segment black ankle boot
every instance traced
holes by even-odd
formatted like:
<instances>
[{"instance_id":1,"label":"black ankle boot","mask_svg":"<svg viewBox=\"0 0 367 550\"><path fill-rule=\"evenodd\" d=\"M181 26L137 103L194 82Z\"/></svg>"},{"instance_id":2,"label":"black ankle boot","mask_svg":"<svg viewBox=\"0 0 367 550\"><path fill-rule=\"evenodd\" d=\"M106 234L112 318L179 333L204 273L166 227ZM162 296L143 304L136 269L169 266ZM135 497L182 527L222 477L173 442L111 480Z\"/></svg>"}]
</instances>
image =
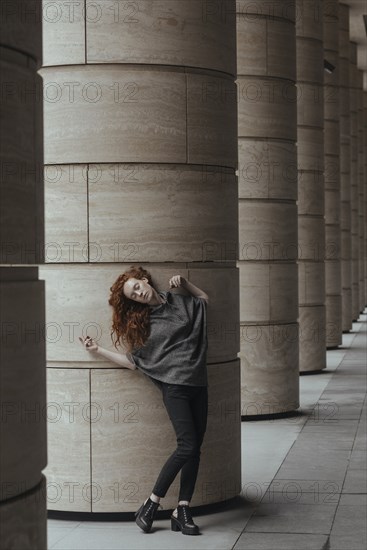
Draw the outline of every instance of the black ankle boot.
<instances>
[{"instance_id":1,"label":"black ankle boot","mask_svg":"<svg viewBox=\"0 0 367 550\"><path fill-rule=\"evenodd\" d=\"M178 517L171 516L171 531L180 531L186 535L200 535L199 527L194 523L189 506L185 505L178 505L177 508Z\"/></svg>"},{"instance_id":2,"label":"black ankle boot","mask_svg":"<svg viewBox=\"0 0 367 550\"><path fill-rule=\"evenodd\" d=\"M157 511L161 504L155 502L148 498L145 504L144 502L136 513L135 511L135 520L137 524L143 531L147 533L150 531Z\"/></svg>"}]
</instances>

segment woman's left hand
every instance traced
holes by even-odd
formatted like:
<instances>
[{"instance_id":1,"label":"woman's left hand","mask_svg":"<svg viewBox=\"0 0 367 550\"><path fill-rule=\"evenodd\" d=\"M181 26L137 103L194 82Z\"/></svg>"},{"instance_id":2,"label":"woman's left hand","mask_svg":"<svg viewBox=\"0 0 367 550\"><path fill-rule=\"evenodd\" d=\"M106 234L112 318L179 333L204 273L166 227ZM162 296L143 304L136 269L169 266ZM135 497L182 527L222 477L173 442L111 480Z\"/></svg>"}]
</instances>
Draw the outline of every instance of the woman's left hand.
<instances>
[{"instance_id":1,"label":"woman's left hand","mask_svg":"<svg viewBox=\"0 0 367 550\"><path fill-rule=\"evenodd\" d=\"M169 281L170 288L181 287L179 286L184 287L186 283L186 279L180 275L174 275Z\"/></svg>"}]
</instances>

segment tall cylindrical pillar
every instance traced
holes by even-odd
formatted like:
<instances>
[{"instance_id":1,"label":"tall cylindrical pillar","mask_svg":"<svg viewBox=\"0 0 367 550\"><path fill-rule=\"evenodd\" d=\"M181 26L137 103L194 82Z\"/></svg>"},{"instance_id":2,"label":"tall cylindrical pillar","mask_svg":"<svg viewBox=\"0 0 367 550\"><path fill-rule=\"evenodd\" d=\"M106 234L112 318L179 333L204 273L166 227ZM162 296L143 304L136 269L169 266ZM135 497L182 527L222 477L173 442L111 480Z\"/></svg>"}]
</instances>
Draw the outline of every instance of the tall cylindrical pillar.
<instances>
[{"instance_id":1,"label":"tall cylindrical pillar","mask_svg":"<svg viewBox=\"0 0 367 550\"><path fill-rule=\"evenodd\" d=\"M37 264L43 262L43 219L42 80L36 72L41 63L41 1L35 0L31 5L25 0L1 3L0 23L1 43L0 73L1 77L0 128L1 173L0 184L0 322L1 335L0 354L0 393L1 411L0 434L0 545L2 549L47 548L47 526L45 478L42 472L47 463L45 342L45 313L44 282L39 280Z\"/></svg>"},{"instance_id":2,"label":"tall cylindrical pillar","mask_svg":"<svg viewBox=\"0 0 367 550\"><path fill-rule=\"evenodd\" d=\"M239 493L241 487L239 351L237 240L238 218L236 112L235 0L210 3L199 0L143 0L126 5L110 0L98 3L87 0L85 7L75 3L72 21L68 16L67 2L52 2L58 9L56 21L44 21L45 134L47 264L42 271L48 290L47 318L50 329L47 352L49 399L56 403L75 402L73 423L67 421L71 412L63 410L65 421L49 424L49 479L61 486L75 481L72 501L66 489L49 507L57 511L134 512L150 492L169 451L175 447L175 437L159 391L145 376L87 354L78 341L78 334L90 334L104 347L114 350L110 336L111 310L108 304L109 289L116 277L132 264L142 265L151 272L156 289L168 289L168 279L178 272L209 294L208 325L209 419L193 506L226 500ZM164 500L166 508L177 502L179 475ZM84 498L85 486L92 498Z\"/></svg>"},{"instance_id":3,"label":"tall cylindrical pillar","mask_svg":"<svg viewBox=\"0 0 367 550\"><path fill-rule=\"evenodd\" d=\"M298 16L296 22L297 64L297 86L298 90L297 113L298 187L299 295L300 372L318 371L326 368L325 267L325 230L324 207L324 144L323 119L324 115L323 94L324 63L323 46L323 19L322 2L303 0L297 0Z\"/></svg>"},{"instance_id":4,"label":"tall cylindrical pillar","mask_svg":"<svg viewBox=\"0 0 367 550\"><path fill-rule=\"evenodd\" d=\"M367 73L364 73L363 94L363 118L364 124L363 128L364 168L364 192L365 202L364 200L365 208L364 207L365 214L364 247L365 269L365 308L367 305Z\"/></svg>"},{"instance_id":5,"label":"tall cylindrical pillar","mask_svg":"<svg viewBox=\"0 0 367 550\"><path fill-rule=\"evenodd\" d=\"M358 109L357 116L358 126L357 130L358 136L357 144L358 149L357 153L358 157L358 226L359 244L358 248L359 262L359 313L363 312L366 304L365 281L365 241L366 237L365 230L365 220L366 216L365 201L365 192L366 188L365 175L365 166L364 131L363 93L363 70L357 70L357 97Z\"/></svg>"},{"instance_id":6,"label":"tall cylindrical pillar","mask_svg":"<svg viewBox=\"0 0 367 550\"><path fill-rule=\"evenodd\" d=\"M324 59L327 66L324 70L324 173L325 195L325 278L326 334L326 348L332 348L342 344L342 310L341 287L341 233L340 176L339 103L339 55L338 32L339 23L338 16L338 3L324 2L323 28L324 44Z\"/></svg>"},{"instance_id":7,"label":"tall cylindrical pillar","mask_svg":"<svg viewBox=\"0 0 367 550\"><path fill-rule=\"evenodd\" d=\"M352 326L352 298L351 237L351 197L350 174L350 108L349 83L349 6L343 4L339 4L339 82L340 146L340 170L341 192L341 246L342 280L342 326L343 332L349 331Z\"/></svg>"},{"instance_id":8,"label":"tall cylindrical pillar","mask_svg":"<svg viewBox=\"0 0 367 550\"><path fill-rule=\"evenodd\" d=\"M239 2L237 6L238 135L239 159L239 245L241 346L242 390L242 417L248 417L290 412L299 406L298 342L297 249L297 208L296 107L295 2Z\"/></svg>"},{"instance_id":9,"label":"tall cylindrical pillar","mask_svg":"<svg viewBox=\"0 0 367 550\"><path fill-rule=\"evenodd\" d=\"M360 310L359 305L359 230L358 193L358 108L357 85L357 44L354 42L350 42L349 88L350 100L350 176L351 198L351 258L352 278L351 282L352 296L352 321L358 320Z\"/></svg>"}]
</instances>

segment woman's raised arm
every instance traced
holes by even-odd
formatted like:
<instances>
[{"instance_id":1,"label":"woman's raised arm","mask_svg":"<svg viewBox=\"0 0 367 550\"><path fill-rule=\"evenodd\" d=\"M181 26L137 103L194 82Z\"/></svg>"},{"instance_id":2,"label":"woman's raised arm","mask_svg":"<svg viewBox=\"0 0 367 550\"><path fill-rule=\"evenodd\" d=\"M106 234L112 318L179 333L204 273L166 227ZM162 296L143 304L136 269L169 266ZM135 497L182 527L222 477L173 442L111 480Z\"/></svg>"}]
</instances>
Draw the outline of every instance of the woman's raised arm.
<instances>
[{"instance_id":1,"label":"woman's raised arm","mask_svg":"<svg viewBox=\"0 0 367 550\"><path fill-rule=\"evenodd\" d=\"M119 353L107 350L98 345L93 339L88 336L83 340L80 336L79 339L85 349L88 351L97 353L102 356L109 360L118 364L123 367L129 369L134 370L137 368L133 363L132 364L124 353Z\"/></svg>"},{"instance_id":2,"label":"woman's raised arm","mask_svg":"<svg viewBox=\"0 0 367 550\"><path fill-rule=\"evenodd\" d=\"M192 283L188 281L184 277L180 275L176 275L169 280L169 284L171 288L180 287L184 288L193 296L204 299L208 303L209 299L208 295L202 290L196 286Z\"/></svg>"}]
</instances>

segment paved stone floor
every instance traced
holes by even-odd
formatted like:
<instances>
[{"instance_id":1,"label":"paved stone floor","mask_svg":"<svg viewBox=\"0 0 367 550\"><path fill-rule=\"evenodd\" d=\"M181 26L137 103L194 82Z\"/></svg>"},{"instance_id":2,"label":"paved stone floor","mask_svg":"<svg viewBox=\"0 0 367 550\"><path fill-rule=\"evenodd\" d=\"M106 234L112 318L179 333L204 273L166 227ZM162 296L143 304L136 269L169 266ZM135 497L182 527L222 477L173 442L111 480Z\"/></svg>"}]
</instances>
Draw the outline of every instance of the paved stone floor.
<instances>
[{"instance_id":1,"label":"paved stone floor","mask_svg":"<svg viewBox=\"0 0 367 550\"><path fill-rule=\"evenodd\" d=\"M170 531L169 519L154 522L154 532L145 535L133 522L107 522L48 520L48 548L58 550L172 549L269 550L365 550L367 546L366 535L367 500L366 477L366 400L367 316L366 311L353 326L353 330L343 336L343 344L338 350L327 351L327 368L322 373L300 376L301 398L301 415L292 418L266 421L242 422L243 475L242 492L237 502L214 513L195 515L202 532L201 536L191 537Z\"/></svg>"}]
</instances>

